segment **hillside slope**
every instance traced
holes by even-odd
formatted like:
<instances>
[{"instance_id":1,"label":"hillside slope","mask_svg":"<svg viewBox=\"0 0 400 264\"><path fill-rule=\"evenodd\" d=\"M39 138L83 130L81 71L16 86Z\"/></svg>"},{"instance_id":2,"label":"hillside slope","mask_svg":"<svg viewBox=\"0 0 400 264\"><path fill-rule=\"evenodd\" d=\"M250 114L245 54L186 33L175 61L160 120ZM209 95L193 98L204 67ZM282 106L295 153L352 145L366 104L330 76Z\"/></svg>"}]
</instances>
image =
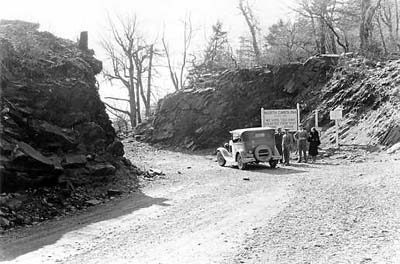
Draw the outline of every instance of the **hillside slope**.
<instances>
[{"instance_id":1,"label":"hillside slope","mask_svg":"<svg viewBox=\"0 0 400 264\"><path fill-rule=\"evenodd\" d=\"M329 111L339 106L343 108L344 119L340 123L340 140L342 144L371 145L375 145L379 144L383 145L390 146L400 141L400 60L374 63L362 58L342 58L332 76L326 85L314 96L308 99L310 109L318 109L321 114L320 118L320 122L326 130L324 139L328 142L334 142L334 129L333 122L329 120ZM305 117L305 122L309 124L314 123L312 113L308 113Z\"/></svg>"}]
</instances>

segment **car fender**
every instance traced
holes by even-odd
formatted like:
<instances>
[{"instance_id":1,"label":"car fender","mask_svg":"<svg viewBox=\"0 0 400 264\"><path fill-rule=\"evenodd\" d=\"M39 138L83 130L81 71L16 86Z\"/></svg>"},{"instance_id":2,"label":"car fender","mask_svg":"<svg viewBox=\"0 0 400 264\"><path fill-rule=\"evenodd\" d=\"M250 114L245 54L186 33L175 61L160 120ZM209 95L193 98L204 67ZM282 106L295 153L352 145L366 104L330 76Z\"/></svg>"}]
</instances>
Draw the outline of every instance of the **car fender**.
<instances>
[{"instance_id":1,"label":"car fender","mask_svg":"<svg viewBox=\"0 0 400 264\"><path fill-rule=\"evenodd\" d=\"M216 151L218 151L222 154L225 159L231 159L232 157L231 153L225 148L224 147L220 147L216 149L218 150Z\"/></svg>"}]
</instances>

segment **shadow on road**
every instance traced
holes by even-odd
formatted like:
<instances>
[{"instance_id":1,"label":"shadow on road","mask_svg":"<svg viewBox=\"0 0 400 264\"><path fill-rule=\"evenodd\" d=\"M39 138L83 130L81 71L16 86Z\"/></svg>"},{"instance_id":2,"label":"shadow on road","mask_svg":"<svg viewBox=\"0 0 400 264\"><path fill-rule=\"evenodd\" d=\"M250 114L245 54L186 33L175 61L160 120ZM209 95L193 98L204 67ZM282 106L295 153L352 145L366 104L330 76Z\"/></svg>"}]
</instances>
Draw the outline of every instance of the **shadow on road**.
<instances>
[{"instance_id":1,"label":"shadow on road","mask_svg":"<svg viewBox=\"0 0 400 264\"><path fill-rule=\"evenodd\" d=\"M72 231L81 229L86 226L95 223L109 220L133 213L134 211L154 205L169 206L169 204L165 203L168 199L162 198L154 198L146 195L139 190L128 197L90 208L85 212L81 212L73 216L67 216L57 221L44 222L39 225L28 228L22 231L17 230L24 235L17 235L16 229L0 237L0 261L9 261L27 253L37 250L41 248L55 243L66 234Z\"/></svg>"},{"instance_id":2,"label":"shadow on road","mask_svg":"<svg viewBox=\"0 0 400 264\"><path fill-rule=\"evenodd\" d=\"M285 165L285 167L278 165L278 167L274 169L270 167L268 166L270 165L257 164L259 165L253 165L249 166L248 170L253 171L265 173L273 175L283 175L292 174L303 173L307 171L296 168L291 168L291 166L287 167Z\"/></svg>"},{"instance_id":3,"label":"shadow on road","mask_svg":"<svg viewBox=\"0 0 400 264\"><path fill-rule=\"evenodd\" d=\"M270 165L258 164L249 164L246 169L245 171L247 172L251 172L264 173L274 175L282 175L291 174L302 173L306 172L305 170L301 170L296 168L291 168L291 166L287 167L278 167L274 169L269 166ZM232 169L238 170L237 166L233 165L228 167Z\"/></svg>"}]
</instances>

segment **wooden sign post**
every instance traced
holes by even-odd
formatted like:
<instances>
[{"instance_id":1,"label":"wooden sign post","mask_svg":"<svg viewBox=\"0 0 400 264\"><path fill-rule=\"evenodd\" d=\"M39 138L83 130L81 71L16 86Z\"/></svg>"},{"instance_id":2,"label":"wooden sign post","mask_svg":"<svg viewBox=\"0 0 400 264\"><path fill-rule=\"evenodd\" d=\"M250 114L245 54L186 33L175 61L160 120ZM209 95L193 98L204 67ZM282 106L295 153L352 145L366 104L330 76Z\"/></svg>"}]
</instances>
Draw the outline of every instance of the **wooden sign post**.
<instances>
[{"instance_id":1,"label":"wooden sign post","mask_svg":"<svg viewBox=\"0 0 400 264\"><path fill-rule=\"evenodd\" d=\"M330 118L331 120L335 120L335 124L336 140L336 145L335 143L336 148L339 148L339 120L341 120L343 115L342 114L342 109L343 108L339 107L334 110L330 111Z\"/></svg>"}]
</instances>

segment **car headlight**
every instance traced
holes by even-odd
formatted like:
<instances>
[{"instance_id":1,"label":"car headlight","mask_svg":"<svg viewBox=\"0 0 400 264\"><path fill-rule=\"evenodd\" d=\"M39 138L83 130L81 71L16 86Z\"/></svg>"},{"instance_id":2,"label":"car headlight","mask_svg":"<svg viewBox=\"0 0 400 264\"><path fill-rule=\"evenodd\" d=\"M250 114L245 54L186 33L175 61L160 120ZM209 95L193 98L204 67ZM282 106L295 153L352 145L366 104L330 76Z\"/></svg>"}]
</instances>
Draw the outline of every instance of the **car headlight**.
<instances>
[{"instance_id":1,"label":"car headlight","mask_svg":"<svg viewBox=\"0 0 400 264\"><path fill-rule=\"evenodd\" d=\"M253 151L251 150L248 151L249 154L253 154Z\"/></svg>"}]
</instances>

